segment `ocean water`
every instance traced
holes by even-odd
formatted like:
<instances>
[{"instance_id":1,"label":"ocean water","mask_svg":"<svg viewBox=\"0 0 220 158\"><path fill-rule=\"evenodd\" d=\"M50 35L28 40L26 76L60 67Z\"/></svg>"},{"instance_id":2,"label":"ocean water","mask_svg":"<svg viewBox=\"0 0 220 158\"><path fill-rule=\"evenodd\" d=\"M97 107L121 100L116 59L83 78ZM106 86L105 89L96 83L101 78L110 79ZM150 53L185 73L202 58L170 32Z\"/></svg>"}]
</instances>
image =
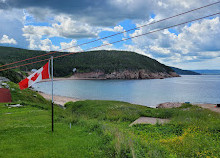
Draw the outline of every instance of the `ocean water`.
<instances>
[{"instance_id":1,"label":"ocean water","mask_svg":"<svg viewBox=\"0 0 220 158\"><path fill-rule=\"evenodd\" d=\"M54 95L64 96L76 98L80 99L101 100L115 100L128 102L153 107L160 103L167 102L180 102L203 103L220 103L220 75L200 75L196 76L190 75L185 75L180 77L174 78L161 79L141 80L72 80L54 81ZM41 82L34 85L34 89L41 91L48 94L51 94L51 82Z\"/></svg>"}]
</instances>

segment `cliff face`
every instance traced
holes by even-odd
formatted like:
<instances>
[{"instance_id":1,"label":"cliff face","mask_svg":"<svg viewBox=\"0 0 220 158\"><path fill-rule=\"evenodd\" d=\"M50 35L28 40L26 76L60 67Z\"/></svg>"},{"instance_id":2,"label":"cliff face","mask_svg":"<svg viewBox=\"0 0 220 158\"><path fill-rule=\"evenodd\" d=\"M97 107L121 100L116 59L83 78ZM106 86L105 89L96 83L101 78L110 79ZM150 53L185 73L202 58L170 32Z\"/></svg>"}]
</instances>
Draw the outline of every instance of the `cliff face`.
<instances>
[{"instance_id":1,"label":"cliff face","mask_svg":"<svg viewBox=\"0 0 220 158\"><path fill-rule=\"evenodd\" d=\"M106 74L103 72L98 72L80 73L75 73L74 76L76 78L94 79L160 79L174 77L179 77L179 75L174 72L168 72L170 73L163 72L159 72L155 73L149 72L145 70L132 71L126 70L125 71L115 72L110 73Z\"/></svg>"}]
</instances>

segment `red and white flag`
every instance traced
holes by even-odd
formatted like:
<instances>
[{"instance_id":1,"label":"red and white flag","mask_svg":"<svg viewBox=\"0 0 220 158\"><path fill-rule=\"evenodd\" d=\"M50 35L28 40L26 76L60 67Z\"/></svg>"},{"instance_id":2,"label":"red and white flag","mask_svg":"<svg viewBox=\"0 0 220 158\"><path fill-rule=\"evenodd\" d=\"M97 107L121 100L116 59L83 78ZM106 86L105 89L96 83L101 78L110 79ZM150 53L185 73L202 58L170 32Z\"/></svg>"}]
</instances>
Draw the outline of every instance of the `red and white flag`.
<instances>
[{"instance_id":1,"label":"red and white flag","mask_svg":"<svg viewBox=\"0 0 220 158\"><path fill-rule=\"evenodd\" d=\"M49 67L49 60L45 65L31 75L25 79L20 82L19 83L20 88L21 90L29 87L33 85L33 84L38 82L44 79L46 79L50 78Z\"/></svg>"}]
</instances>

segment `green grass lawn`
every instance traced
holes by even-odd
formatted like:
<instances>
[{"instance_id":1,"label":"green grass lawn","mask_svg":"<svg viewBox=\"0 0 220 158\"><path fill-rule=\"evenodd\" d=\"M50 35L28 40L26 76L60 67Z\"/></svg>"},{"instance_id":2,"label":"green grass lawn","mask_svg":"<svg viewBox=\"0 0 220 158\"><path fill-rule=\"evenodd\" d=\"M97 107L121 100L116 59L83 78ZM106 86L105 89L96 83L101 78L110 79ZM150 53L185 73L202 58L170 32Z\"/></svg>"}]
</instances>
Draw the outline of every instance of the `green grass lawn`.
<instances>
[{"instance_id":1,"label":"green grass lawn","mask_svg":"<svg viewBox=\"0 0 220 158\"><path fill-rule=\"evenodd\" d=\"M42 110L38 108L29 106L17 108L9 108L3 105L0 106L1 111L0 118L0 157L105 157L105 153L98 148L102 145L102 140L96 132L88 132L86 128L82 126L74 126L70 129L68 123L56 122L55 125L55 132L51 134L51 115L49 110Z\"/></svg>"},{"instance_id":2,"label":"green grass lawn","mask_svg":"<svg viewBox=\"0 0 220 158\"><path fill-rule=\"evenodd\" d=\"M13 102L25 105L24 107L10 108L4 104L0 104L0 157L94 157L173 157L220 157L220 114L199 107L186 104L179 108L167 109L154 109L128 103L115 101L105 101L93 100L79 101L74 103L70 102L66 104L66 110L55 105L55 130L53 134L51 131L51 110L50 103L35 92L28 90L20 91L15 83L9 83L12 94ZM129 128L129 124L141 116L164 118L168 118L172 121L163 125L159 124L153 125L136 125ZM68 127L71 122L72 128Z\"/></svg>"}]
</instances>

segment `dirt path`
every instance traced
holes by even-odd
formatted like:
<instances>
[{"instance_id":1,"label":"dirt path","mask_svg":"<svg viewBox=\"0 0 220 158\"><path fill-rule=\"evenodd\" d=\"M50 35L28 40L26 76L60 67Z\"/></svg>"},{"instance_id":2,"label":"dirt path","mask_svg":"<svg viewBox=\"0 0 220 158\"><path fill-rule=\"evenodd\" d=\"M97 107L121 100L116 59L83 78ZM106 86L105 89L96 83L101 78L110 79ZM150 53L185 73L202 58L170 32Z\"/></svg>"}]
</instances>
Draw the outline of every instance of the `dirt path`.
<instances>
[{"instance_id":1,"label":"dirt path","mask_svg":"<svg viewBox=\"0 0 220 158\"><path fill-rule=\"evenodd\" d=\"M167 123L171 120L167 119L163 119L150 117L141 117L139 118L129 125L130 126L137 124L156 124L157 122L161 124Z\"/></svg>"}]
</instances>

